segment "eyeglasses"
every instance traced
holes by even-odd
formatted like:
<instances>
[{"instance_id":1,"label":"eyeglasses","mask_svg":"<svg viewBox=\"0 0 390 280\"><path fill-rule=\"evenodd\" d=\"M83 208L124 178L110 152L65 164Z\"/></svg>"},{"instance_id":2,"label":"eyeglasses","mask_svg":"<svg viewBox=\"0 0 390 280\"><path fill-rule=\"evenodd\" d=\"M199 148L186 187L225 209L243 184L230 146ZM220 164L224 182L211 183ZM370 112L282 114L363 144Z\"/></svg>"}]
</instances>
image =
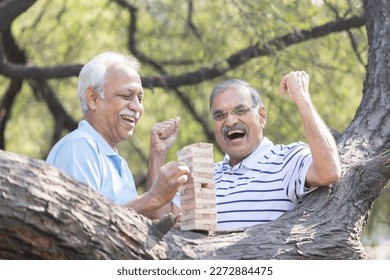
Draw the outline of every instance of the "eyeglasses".
<instances>
[{"instance_id":1,"label":"eyeglasses","mask_svg":"<svg viewBox=\"0 0 390 280\"><path fill-rule=\"evenodd\" d=\"M221 121L225 120L228 116L229 113L236 116L242 116L246 114L251 110L258 106L245 107L247 106L239 106L231 110L221 111L217 111L212 114L212 119L215 121Z\"/></svg>"}]
</instances>

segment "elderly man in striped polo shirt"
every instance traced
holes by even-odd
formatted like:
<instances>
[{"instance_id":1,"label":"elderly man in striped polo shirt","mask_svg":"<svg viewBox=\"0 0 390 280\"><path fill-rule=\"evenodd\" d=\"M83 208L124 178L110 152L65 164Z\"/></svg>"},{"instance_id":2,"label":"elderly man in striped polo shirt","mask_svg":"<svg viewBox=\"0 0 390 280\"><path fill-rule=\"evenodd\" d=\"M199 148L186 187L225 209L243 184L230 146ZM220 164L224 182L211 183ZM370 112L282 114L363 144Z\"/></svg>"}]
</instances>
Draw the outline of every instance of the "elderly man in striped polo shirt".
<instances>
[{"instance_id":1,"label":"elderly man in striped polo shirt","mask_svg":"<svg viewBox=\"0 0 390 280\"><path fill-rule=\"evenodd\" d=\"M263 130L266 124L266 113L258 92L245 81L235 79L222 82L213 89L210 98L210 111L214 121L215 135L218 144L226 154L224 160L215 164L215 180L217 191L217 210L218 230L229 230L269 222L276 219L287 211L292 210L300 199L315 188L328 185L336 182L340 175L340 166L336 144L330 132L319 116L311 100L309 92L309 75L302 71L288 73L281 80L279 89L282 96L287 92L297 107L301 115L308 144L298 142L287 145L275 144L263 136Z\"/></svg>"}]
</instances>

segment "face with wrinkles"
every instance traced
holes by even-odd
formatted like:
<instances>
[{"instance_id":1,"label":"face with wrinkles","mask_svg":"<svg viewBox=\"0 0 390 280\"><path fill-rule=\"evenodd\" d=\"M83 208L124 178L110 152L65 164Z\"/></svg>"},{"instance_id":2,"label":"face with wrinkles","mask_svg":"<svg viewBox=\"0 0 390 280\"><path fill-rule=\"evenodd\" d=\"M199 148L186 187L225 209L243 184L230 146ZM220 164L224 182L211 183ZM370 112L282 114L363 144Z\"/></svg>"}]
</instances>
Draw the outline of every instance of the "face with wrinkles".
<instances>
[{"instance_id":1,"label":"face with wrinkles","mask_svg":"<svg viewBox=\"0 0 390 280\"><path fill-rule=\"evenodd\" d=\"M93 89L89 88L88 101L90 109L86 118L89 122L103 137L114 149L120 143L130 138L136 125L144 110L142 102L144 94L140 77L134 70L120 70L116 69L111 71L107 75L107 80L104 89L104 98L100 98Z\"/></svg>"},{"instance_id":2,"label":"face with wrinkles","mask_svg":"<svg viewBox=\"0 0 390 280\"><path fill-rule=\"evenodd\" d=\"M237 88L231 87L222 92L218 93L215 97L211 106L211 113L213 117L216 141L223 151L229 155L231 167L249 156L260 144L263 137L263 129L266 123L266 117L263 105L260 108L254 107L248 88Z\"/></svg>"}]
</instances>

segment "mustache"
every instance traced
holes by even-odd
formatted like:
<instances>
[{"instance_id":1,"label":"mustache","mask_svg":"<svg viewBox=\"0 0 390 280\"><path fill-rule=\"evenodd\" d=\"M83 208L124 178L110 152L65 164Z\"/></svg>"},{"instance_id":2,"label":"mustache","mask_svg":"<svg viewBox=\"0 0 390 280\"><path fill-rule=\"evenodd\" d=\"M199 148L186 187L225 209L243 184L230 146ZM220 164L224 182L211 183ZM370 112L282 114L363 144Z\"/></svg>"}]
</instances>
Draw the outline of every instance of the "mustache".
<instances>
[{"instance_id":1,"label":"mustache","mask_svg":"<svg viewBox=\"0 0 390 280\"><path fill-rule=\"evenodd\" d=\"M122 110L121 110L119 114L122 115L127 115L129 116L138 118L140 114L140 113L130 109L126 108Z\"/></svg>"},{"instance_id":2,"label":"mustache","mask_svg":"<svg viewBox=\"0 0 390 280\"><path fill-rule=\"evenodd\" d=\"M222 129L222 133L225 138L226 138L229 132L237 130L240 130L246 133L247 133L248 129L248 127L242 124L235 124L232 126L224 126Z\"/></svg>"}]
</instances>

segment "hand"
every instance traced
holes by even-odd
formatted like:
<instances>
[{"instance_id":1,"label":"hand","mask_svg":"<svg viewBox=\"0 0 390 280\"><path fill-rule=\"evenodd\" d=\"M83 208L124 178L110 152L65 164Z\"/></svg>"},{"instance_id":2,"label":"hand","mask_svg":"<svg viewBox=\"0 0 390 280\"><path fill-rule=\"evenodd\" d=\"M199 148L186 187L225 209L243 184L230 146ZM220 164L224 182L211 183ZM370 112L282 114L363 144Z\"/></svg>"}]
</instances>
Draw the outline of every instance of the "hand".
<instances>
[{"instance_id":1,"label":"hand","mask_svg":"<svg viewBox=\"0 0 390 280\"><path fill-rule=\"evenodd\" d=\"M156 172L157 174L151 188L151 189L138 198L128 203L127 206L141 214L152 219L156 219L163 213L167 213L171 211L171 202L179 187L187 182L190 172L189 168L186 166L177 162L170 162L160 167ZM167 210L167 205L170 208Z\"/></svg>"},{"instance_id":2,"label":"hand","mask_svg":"<svg viewBox=\"0 0 390 280\"><path fill-rule=\"evenodd\" d=\"M180 121L180 117L177 117L168 121L161 122L154 124L151 130L151 150L155 152L166 152L173 144L176 141L178 133Z\"/></svg>"},{"instance_id":3,"label":"hand","mask_svg":"<svg viewBox=\"0 0 390 280\"><path fill-rule=\"evenodd\" d=\"M163 205L171 201L177 192L179 187L187 182L191 170L187 166L180 163L172 161L164 165L160 168L157 176L154 182L150 191L155 199L156 199Z\"/></svg>"},{"instance_id":4,"label":"hand","mask_svg":"<svg viewBox=\"0 0 390 280\"><path fill-rule=\"evenodd\" d=\"M281 80L279 87L279 91L280 95L284 96L287 90L289 92L288 93L290 97L296 103L303 98L304 99L310 99L309 88L308 90L309 84L309 75L304 71L297 71L295 72L291 72L283 77Z\"/></svg>"}]
</instances>

